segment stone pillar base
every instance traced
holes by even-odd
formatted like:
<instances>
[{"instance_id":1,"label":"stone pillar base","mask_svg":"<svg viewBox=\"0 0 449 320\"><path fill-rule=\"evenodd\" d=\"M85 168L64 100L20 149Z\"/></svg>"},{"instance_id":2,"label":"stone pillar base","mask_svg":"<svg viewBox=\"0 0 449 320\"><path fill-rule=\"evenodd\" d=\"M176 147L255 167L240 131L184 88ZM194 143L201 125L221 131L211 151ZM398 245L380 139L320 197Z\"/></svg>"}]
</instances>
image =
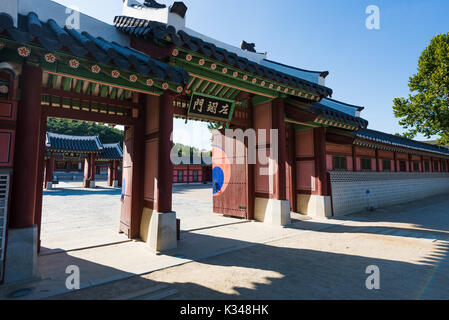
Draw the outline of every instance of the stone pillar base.
<instances>
[{"instance_id":1,"label":"stone pillar base","mask_svg":"<svg viewBox=\"0 0 449 320\"><path fill-rule=\"evenodd\" d=\"M332 211L331 200L330 196L308 195L297 195L297 202L298 212L312 217L325 218L332 217Z\"/></svg>"},{"instance_id":2,"label":"stone pillar base","mask_svg":"<svg viewBox=\"0 0 449 320\"><path fill-rule=\"evenodd\" d=\"M38 274L37 260L38 231L37 226L23 229L8 229L8 237L6 254L5 273L5 283L13 283L31 281L39 279L39 272Z\"/></svg>"},{"instance_id":3,"label":"stone pillar base","mask_svg":"<svg viewBox=\"0 0 449 320\"><path fill-rule=\"evenodd\" d=\"M255 203L255 220L258 221L273 225L284 226L291 224L290 209L290 202L287 200L278 200L272 199L256 198Z\"/></svg>"},{"instance_id":4,"label":"stone pillar base","mask_svg":"<svg viewBox=\"0 0 449 320\"><path fill-rule=\"evenodd\" d=\"M47 182L46 189L47 190L52 190L53 188L53 182Z\"/></svg>"},{"instance_id":5,"label":"stone pillar base","mask_svg":"<svg viewBox=\"0 0 449 320\"><path fill-rule=\"evenodd\" d=\"M118 180L114 180L112 186L115 188L119 187L119 181Z\"/></svg>"},{"instance_id":6,"label":"stone pillar base","mask_svg":"<svg viewBox=\"0 0 449 320\"><path fill-rule=\"evenodd\" d=\"M140 233L142 240L148 244L151 249L156 252L169 250L177 248L177 229L176 212L160 213L144 207L141 224Z\"/></svg>"}]
</instances>

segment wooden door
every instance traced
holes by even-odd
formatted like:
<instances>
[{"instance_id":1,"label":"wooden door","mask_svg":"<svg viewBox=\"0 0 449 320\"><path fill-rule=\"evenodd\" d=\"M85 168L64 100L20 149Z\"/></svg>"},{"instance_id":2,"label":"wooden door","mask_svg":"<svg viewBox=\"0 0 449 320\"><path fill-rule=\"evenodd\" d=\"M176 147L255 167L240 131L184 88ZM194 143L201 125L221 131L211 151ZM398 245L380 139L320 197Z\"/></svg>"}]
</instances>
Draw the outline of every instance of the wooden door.
<instances>
[{"instance_id":1,"label":"wooden door","mask_svg":"<svg viewBox=\"0 0 449 320\"><path fill-rule=\"evenodd\" d=\"M247 175L248 177L247 149L243 142L238 140L226 137L220 133L222 143L217 143L218 132L213 138L212 172L213 188L213 203L214 213L243 218L248 218ZM233 152L226 152L226 142L231 139L234 140L232 144ZM243 154L238 154L237 150L244 150Z\"/></svg>"}]
</instances>

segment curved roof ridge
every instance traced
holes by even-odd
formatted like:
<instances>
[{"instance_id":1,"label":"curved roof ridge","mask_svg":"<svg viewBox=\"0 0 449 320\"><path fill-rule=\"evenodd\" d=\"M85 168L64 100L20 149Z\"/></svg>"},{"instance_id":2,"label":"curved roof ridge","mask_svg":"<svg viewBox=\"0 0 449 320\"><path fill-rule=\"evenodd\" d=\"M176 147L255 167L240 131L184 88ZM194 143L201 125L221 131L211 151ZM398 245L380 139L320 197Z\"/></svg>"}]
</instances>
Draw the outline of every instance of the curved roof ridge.
<instances>
[{"instance_id":1,"label":"curved roof ridge","mask_svg":"<svg viewBox=\"0 0 449 320\"><path fill-rule=\"evenodd\" d=\"M285 67L300 71L311 73L315 73L325 78L329 75L329 71L315 71L296 67L282 63L268 59L265 58L264 60L268 62L272 63Z\"/></svg>"},{"instance_id":2,"label":"curved roof ridge","mask_svg":"<svg viewBox=\"0 0 449 320\"><path fill-rule=\"evenodd\" d=\"M346 106L355 108L359 111L361 111L365 109L365 107L361 106L359 106L351 104L337 100L327 97L328 98L323 98L323 100L327 100L337 103L342 104Z\"/></svg>"},{"instance_id":3,"label":"curved roof ridge","mask_svg":"<svg viewBox=\"0 0 449 320\"><path fill-rule=\"evenodd\" d=\"M92 136L82 136L63 134L57 133L47 132L47 135L58 138L74 139L85 140L95 140L99 139L99 137L98 135Z\"/></svg>"}]
</instances>

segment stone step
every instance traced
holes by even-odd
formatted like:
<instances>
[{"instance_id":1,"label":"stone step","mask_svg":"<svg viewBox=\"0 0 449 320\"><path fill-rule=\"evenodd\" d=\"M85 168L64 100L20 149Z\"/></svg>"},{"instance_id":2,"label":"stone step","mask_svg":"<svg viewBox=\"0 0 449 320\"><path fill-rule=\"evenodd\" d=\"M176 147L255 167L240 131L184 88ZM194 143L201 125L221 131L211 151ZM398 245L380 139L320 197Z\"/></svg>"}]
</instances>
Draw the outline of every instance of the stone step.
<instances>
[{"instance_id":1,"label":"stone step","mask_svg":"<svg viewBox=\"0 0 449 320\"><path fill-rule=\"evenodd\" d=\"M169 298L177 294L179 292L175 289L167 289L169 290L165 290L158 292L157 292L143 296L131 300L160 300L164 299Z\"/></svg>"},{"instance_id":2,"label":"stone step","mask_svg":"<svg viewBox=\"0 0 449 320\"><path fill-rule=\"evenodd\" d=\"M119 296L109 299L110 300L138 300L152 295L159 294L168 290L168 285L164 284L158 284L151 287L146 288L141 290L135 291Z\"/></svg>"}]
</instances>

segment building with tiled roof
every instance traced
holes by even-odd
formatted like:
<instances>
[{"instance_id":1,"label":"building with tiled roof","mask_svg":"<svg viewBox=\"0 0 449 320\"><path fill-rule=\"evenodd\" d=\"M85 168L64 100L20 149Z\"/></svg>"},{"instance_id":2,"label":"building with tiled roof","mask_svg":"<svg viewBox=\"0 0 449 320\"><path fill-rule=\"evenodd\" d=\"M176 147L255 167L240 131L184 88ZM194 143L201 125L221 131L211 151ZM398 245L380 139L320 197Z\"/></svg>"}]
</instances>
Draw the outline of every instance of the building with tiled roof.
<instances>
[{"instance_id":1,"label":"building with tiled roof","mask_svg":"<svg viewBox=\"0 0 449 320\"><path fill-rule=\"evenodd\" d=\"M93 153L101 153L104 148L98 136L78 136L59 134L52 133L48 132L46 135L46 145L47 151L56 152L74 152L82 154Z\"/></svg>"},{"instance_id":2,"label":"building with tiled roof","mask_svg":"<svg viewBox=\"0 0 449 320\"><path fill-rule=\"evenodd\" d=\"M108 184L111 186L119 186L118 173L120 164L123 158L123 151L119 143L109 144L102 144L98 136L78 136L52 133L48 132L46 135L46 175L45 184L47 189L51 189L56 182L60 179L75 179L79 176L83 179L85 187L95 187L95 176L106 170L108 171Z\"/></svg>"}]
</instances>

